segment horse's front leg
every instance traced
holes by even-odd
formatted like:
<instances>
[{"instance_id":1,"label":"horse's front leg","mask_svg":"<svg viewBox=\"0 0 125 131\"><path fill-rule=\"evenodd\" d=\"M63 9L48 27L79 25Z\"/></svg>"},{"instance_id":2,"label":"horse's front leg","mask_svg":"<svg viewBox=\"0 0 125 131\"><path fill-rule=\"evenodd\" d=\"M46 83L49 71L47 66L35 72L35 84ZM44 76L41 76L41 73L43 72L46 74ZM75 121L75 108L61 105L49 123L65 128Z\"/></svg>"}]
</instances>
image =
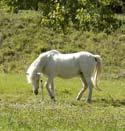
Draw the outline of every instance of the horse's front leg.
<instances>
[{"instance_id":1,"label":"horse's front leg","mask_svg":"<svg viewBox=\"0 0 125 131\"><path fill-rule=\"evenodd\" d=\"M54 88L52 82L53 80L49 78L48 79L46 85L47 90L49 94L49 95L51 98L52 99L55 101L54 90L53 92ZM52 89L53 87L53 91Z\"/></svg>"}]
</instances>

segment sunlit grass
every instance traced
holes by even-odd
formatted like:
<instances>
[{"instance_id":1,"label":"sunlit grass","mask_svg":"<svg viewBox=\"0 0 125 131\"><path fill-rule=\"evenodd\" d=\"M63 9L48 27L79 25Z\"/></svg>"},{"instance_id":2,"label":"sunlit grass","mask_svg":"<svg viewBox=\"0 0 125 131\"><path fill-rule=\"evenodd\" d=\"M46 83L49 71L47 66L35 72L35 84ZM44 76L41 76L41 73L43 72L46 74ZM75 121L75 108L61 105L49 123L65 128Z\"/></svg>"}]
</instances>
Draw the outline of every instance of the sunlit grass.
<instances>
[{"instance_id":1,"label":"sunlit grass","mask_svg":"<svg viewBox=\"0 0 125 131\"><path fill-rule=\"evenodd\" d=\"M125 131L125 80L101 80L99 85L102 91L98 91L93 88L93 100L92 104L87 104L84 99L87 97L87 91L81 101L76 101L75 96L76 98L77 94L81 87L81 83L79 79L75 78L70 80L55 79L56 93L56 101L55 103L51 101L45 88L44 91L44 99L42 99L42 94L40 90L38 96L33 96L31 86L27 84L24 74L1 74L0 85L0 130L5 131L11 130L14 131L39 131L43 130L52 131L52 130L59 131L77 131L75 130L84 131L94 131L92 130L101 131Z\"/></svg>"}]
</instances>

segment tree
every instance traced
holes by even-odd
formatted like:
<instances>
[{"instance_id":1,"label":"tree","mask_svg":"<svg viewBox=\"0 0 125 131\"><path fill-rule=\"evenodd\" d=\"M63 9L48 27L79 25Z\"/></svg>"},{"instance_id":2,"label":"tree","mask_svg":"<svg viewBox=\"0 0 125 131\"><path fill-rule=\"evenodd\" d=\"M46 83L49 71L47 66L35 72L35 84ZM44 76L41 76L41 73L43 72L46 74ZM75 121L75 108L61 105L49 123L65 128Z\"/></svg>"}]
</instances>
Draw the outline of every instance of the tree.
<instances>
[{"instance_id":1,"label":"tree","mask_svg":"<svg viewBox=\"0 0 125 131\"><path fill-rule=\"evenodd\" d=\"M41 24L52 27L55 29L62 29L65 31L66 28L72 25L74 27L77 29L98 31L103 31L109 33L115 30L120 27L120 21L119 21L114 17L114 13L112 7L118 3L118 1L116 0L12 0L5 0L6 4L12 8L13 8L14 12L16 11L16 12L21 9L31 9L40 11L42 17Z\"/></svg>"}]
</instances>

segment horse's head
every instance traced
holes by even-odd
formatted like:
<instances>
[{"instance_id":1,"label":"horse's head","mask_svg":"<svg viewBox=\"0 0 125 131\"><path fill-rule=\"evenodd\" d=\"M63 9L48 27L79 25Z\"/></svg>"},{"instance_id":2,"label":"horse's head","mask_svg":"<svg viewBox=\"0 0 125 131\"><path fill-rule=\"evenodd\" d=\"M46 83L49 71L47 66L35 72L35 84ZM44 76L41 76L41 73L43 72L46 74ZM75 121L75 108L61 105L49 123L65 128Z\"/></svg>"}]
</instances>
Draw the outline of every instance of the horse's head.
<instances>
[{"instance_id":1,"label":"horse's head","mask_svg":"<svg viewBox=\"0 0 125 131\"><path fill-rule=\"evenodd\" d=\"M29 84L30 82L32 85L32 89L34 94L37 95L38 94L39 84L40 73L34 73L32 74L26 73L27 79Z\"/></svg>"},{"instance_id":2,"label":"horse's head","mask_svg":"<svg viewBox=\"0 0 125 131\"><path fill-rule=\"evenodd\" d=\"M46 59L48 56L48 54L46 53L44 54L40 54L32 63L29 67L26 72L28 73L26 73L27 77L28 83L31 83L33 88L33 92L36 96L38 94L39 84L39 80L41 73L38 72L42 72L43 69L46 63Z\"/></svg>"}]
</instances>

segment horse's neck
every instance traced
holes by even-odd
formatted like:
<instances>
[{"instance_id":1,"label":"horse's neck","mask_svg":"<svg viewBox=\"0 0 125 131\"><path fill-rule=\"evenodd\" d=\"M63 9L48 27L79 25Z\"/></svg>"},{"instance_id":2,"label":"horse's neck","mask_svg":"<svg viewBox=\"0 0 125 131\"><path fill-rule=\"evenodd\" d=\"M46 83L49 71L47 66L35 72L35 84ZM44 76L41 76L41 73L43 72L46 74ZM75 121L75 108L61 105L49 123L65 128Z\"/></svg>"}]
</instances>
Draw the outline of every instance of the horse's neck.
<instances>
[{"instance_id":1,"label":"horse's neck","mask_svg":"<svg viewBox=\"0 0 125 131\"><path fill-rule=\"evenodd\" d=\"M36 70L35 68L36 72L41 72L43 69L46 63L46 61L45 57L39 56L37 60L36 61Z\"/></svg>"},{"instance_id":2,"label":"horse's neck","mask_svg":"<svg viewBox=\"0 0 125 131\"><path fill-rule=\"evenodd\" d=\"M34 65L35 69L35 71L37 72L41 72L45 69L44 68L46 65L48 61L49 58L50 60L51 56L53 56L55 54L59 54L59 52L54 50L53 50L50 52L44 53L40 55L39 56L35 61L34 63L35 67Z\"/></svg>"}]
</instances>

